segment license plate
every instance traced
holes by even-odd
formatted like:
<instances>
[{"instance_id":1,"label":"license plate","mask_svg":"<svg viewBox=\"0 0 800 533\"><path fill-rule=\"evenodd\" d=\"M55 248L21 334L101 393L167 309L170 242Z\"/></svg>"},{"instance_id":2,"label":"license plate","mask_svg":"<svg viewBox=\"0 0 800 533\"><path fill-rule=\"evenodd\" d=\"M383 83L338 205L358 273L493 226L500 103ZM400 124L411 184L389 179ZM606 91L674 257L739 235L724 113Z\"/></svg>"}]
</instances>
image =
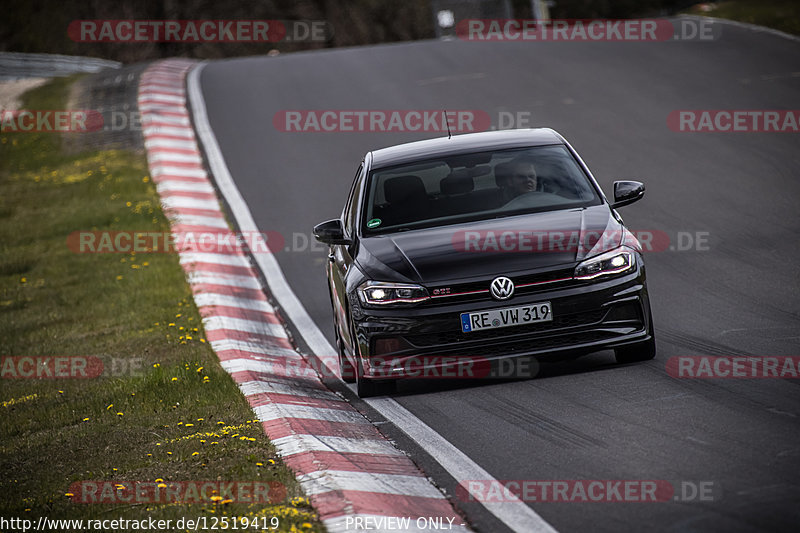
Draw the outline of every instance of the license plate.
<instances>
[{"instance_id":1,"label":"license plate","mask_svg":"<svg viewBox=\"0 0 800 533\"><path fill-rule=\"evenodd\" d=\"M534 304L460 314L461 320L462 332L468 332L521 325L537 322L552 321L552 312L550 302L540 302Z\"/></svg>"}]
</instances>

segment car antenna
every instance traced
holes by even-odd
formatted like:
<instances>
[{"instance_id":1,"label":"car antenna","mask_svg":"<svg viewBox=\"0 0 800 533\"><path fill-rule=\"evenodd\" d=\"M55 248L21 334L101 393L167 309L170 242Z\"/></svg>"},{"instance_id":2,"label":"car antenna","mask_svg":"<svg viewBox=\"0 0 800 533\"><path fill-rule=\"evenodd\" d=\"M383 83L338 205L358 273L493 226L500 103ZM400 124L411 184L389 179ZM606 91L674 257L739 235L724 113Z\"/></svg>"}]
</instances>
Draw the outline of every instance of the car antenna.
<instances>
[{"instance_id":1,"label":"car antenna","mask_svg":"<svg viewBox=\"0 0 800 533\"><path fill-rule=\"evenodd\" d=\"M451 135L449 123L449 120L447 116L447 111L445 110L443 111L446 122L448 135L448 139L451 139Z\"/></svg>"}]
</instances>

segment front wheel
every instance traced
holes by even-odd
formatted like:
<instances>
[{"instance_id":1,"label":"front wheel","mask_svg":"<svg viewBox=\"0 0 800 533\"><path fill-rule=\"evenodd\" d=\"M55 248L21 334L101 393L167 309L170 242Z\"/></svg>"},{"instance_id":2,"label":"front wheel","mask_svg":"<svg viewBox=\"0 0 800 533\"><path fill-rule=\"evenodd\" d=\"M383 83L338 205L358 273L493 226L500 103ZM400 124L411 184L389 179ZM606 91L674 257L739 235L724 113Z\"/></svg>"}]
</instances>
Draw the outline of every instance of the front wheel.
<instances>
[{"instance_id":1,"label":"front wheel","mask_svg":"<svg viewBox=\"0 0 800 533\"><path fill-rule=\"evenodd\" d=\"M337 342L338 356L340 368L340 376L345 383L354 383L356 380L356 374L354 366L350 363L345 354L343 345L337 333Z\"/></svg>"}]
</instances>

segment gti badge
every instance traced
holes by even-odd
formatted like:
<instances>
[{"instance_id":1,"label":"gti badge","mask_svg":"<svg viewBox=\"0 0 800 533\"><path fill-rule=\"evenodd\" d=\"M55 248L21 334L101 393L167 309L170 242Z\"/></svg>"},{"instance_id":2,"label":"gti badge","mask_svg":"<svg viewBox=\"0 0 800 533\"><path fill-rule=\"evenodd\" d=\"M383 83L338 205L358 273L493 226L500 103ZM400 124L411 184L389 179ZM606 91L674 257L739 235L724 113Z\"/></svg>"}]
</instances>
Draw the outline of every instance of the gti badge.
<instances>
[{"instance_id":1,"label":"gti badge","mask_svg":"<svg viewBox=\"0 0 800 533\"><path fill-rule=\"evenodd\" d=\"M513 282L509 278L501 276L494 279L490 285L490 292L493 297L498 300L508 300L514 293L515 287Z\"/></svg>"}]
</instances>

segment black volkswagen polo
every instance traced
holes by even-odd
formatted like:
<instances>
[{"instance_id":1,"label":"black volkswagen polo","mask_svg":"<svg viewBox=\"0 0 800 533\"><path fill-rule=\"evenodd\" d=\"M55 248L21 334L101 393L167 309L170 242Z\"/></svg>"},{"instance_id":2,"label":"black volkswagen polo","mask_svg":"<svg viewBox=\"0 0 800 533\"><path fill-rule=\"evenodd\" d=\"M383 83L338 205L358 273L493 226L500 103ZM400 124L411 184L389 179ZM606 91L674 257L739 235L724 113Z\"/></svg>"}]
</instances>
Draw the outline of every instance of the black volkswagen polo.
<instances>
[{"instance_id":1,"label":"black volkswagen polo","mask_svg":"<svg viewBox=\"0 0 800 533\"><path fill-rule=\"evenodd\" d=\"M612 347L619 362L643 361L655 357L655 341L641 247L635 236L627 230L615 209L642 198L645 186L635 181L614 182L614 201L610 204L580 157L563 137L549 128L478 133L403 144L367 153L357 172L341 217L315 226L314 237L330 246L327 270L342 377L357 382L358 395L367 396L387 391L396 379L412 377L522 377L541 358L569 358Z\"/></svg>"}]
</instances>

